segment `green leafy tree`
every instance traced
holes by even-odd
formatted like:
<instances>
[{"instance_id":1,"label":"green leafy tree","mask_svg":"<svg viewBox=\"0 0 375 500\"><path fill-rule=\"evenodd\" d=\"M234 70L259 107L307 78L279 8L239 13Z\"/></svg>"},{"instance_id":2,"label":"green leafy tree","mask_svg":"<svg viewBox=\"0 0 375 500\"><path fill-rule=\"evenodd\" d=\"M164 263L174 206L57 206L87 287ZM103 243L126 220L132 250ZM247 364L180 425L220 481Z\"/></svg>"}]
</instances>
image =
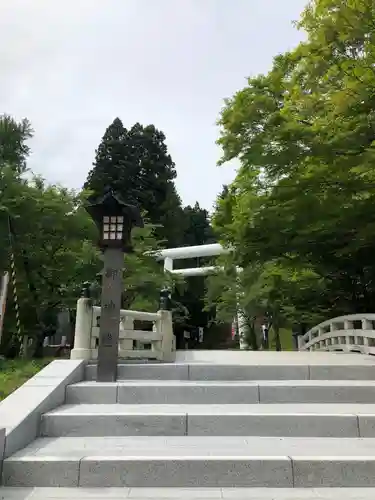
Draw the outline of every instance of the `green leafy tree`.
<instances>
[{"instance_id":1,"label":"green leafy tree","mask_svg":"<svg viewBox=\"0 0 375 500\"><path fill-rule=\"evenodd\" d=\"M137 124L127 131L120 119L116 118L112 124L108 127L96 152L94 167L88 176L85 187L98 195L102 193L104 188L109 185L121 193L124 198L138 205L145 213L146 220L154 226L153 233L158 243L168 247L198 245L213 241L213 235L207 211L197 204L183 208L174 181L176 176L175 165L167 151L164 134L151 125L146 127ZM189 278L183 291L175 291L174 296L179 308L189 312L189 321L191 325L206 325L208 316L202 311L204 296L204 278ZM182 264L196 267L196 260L190 262L186 261ZM134 274L134 280L139 275Z\"/></svg>"},{"instance_id":2,"label":"green leafy tree","mask_svg":"<svg viewBox=\"0 0 375 500\"><path fill-rule=\"evenodd\" d=\"M207 210L201 208L197 201L193 207L189 205L184 207L183 211L185 223L184 228L183 244L187 246L191 246L207 244L215 241Z\"/></svg>"},{"instance_id":3,"label":"green leafy tree","mask_svg":"<svg viewBox=\"0 0 375 500\"><path fill-rule=\"evenodd\" d=\"M9 115L4 114L0 116L0 168L2 168L6 165L11 166L14 171L19 175L25 172L26 168L26 160L30 151L27 141L32 138L33 132L30 122L26 119L18 122Z\"/></svg>"},{"instance_id":4,"label":"green leafy tree","mask_svg":"<svg viewBox=\"0 0 375 500\"><path fill-rule=\"evenodd\" d=\"M61 187L47 185L38 177L29 182L20 181L9 174L6 178L7 182L2 191L2 218L1 223L4 229L4 241L8 238L8 215L11 221L12 249L6 240L3 245L8 251L12 250L15 257L17 278L17 288L23 333L34 339L32 354L40 356L44 337L50 333L44 319L62 308L75 306L80 283L96 272L97 260L96 251L91 242L95 233L93 224L80 204L80 198L73 192ZM6 325L10 326L11 336L17 333L14 329L14 310L11 303L7 306ZM5 251L2 255L2 270L9 270L9 253Z\"/></svg>"},{"instance_id":5,"label":"green leafy tree","mask_svg":"<svg viewBox=\"0 0 375 500\"><path fill-rule=\"evenodd\" d=\"M211 226L208 212L204 209L197 202L192 206L185 206L183 210L183 238L180 246L193 246L207 244L214 242L215 240ZM186 308L189 312L189 326L194 327L207 326L209 321L209 315L205 308L205 286L206 278L202 276L194 276L186 279L185 287L181 295L176 294L177 298ZM199 258L195 259L185 259L174 264L176 268L179 266L186 268L205 266L210 264L210 260L206 258Z\"/></svg>"},{"instance_id":6,"label":"green leafy tree","mask_svg":"<svg viewBox=\"0 0 375 500\"><path fill-rule=\"evenodd\" d=\"M174 243L178 241L180 236L179 231L178 217L182 210L181 201L175 189L174 180L176 176L175 165L171 157L168 153L164 134L151 125L145 127L137 123L128 130L123 125L120 119L116 118L107 129L97 150L93 169L89 173L84 187L92 191L95 196L102 195L106 187L110 186L121 194L123 198L137 205L141 210L146 212L148 218L152 224L159 226L156 231L159 239L164 239L168 242Z\"/></svg>"},{"instance_id":7,"label":"green leafy tree","mask_svg":"<svg viewBox=\"0 0 375 500\"><path fill-rule=\"evenodd\" d=\"M276 263L286 269L293 267L311 272L312 288L318 292L307 294L304 308L294 286L283 288L283 303L286 299L290 310L297 302L299 314L311 307L311 298L315 299L315 310L331 315L353 312L372 311L375 297L375 270L372 260L372 249L374 245L374 137L373 108L374 82L372 69L375 55L373 31L375 17L373 2L366 0L351 0L347 2L332 0L316 0L311 2L302 15L299 26L307 32L308 38L293 51L276 57L270 73L248 79L248 85L228 100L219 120L222 132L219 142L223 149L222 163L237 157L241 165L236 179L218 205L214 221L221 238L235 246L237 263L243 267L259 265L265 270ZM305 280L298 284L303 288Z\"/></svg>"}]
</instances>

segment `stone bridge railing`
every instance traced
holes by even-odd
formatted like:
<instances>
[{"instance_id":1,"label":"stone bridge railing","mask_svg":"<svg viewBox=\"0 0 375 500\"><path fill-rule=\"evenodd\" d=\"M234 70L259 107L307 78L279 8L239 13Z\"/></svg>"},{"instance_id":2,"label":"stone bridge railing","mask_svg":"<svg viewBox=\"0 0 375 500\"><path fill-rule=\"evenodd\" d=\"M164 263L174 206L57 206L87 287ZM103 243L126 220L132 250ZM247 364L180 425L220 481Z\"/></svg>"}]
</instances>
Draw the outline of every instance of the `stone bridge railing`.
<instances>
[{"instance_id":1,"label":"stone bridge railing","mask_svg":"<svg viewBox=\"0 0 375 500\"><path fill-rule=\"evenodd\" d=\"M172 315L170 311L160 310L155 313L127 310L120 310L119 345L118 350L119 358L143 358L164 361L174 361L175 355L175 339L173 334ZM97 359L98 353L101 307L92 305L91 298L80 298L77 303L77 309L74 344L71 354L71 359L78 359L93 360ZM140 320L143 324L148 323L149 330L134 330L134 320Z\"/></svg>"},{"instance_id":2,"label":"stone bridge railing","mask_svg":"<svg viewBox=\"0 0 375 500\"><path fill-rule=\"evenodd\" d=\"M298 349L301 351L331 351L356 352L375 355L375 314L353 314L334 318L321 323L310 330L302 336L298 337Z\"/></svg>"}]
</instances>

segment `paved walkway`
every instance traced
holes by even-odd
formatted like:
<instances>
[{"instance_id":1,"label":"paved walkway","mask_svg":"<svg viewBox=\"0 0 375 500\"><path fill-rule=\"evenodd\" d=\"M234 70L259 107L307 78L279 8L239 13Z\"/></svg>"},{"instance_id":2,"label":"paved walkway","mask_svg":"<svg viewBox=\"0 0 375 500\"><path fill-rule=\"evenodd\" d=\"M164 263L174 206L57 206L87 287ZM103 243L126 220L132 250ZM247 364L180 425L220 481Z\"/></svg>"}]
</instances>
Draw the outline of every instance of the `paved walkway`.
<instances>
[{"instance_id":1,"label":"paved walkway","mask_svg":"<svg viewBox=\"0 0 375 500\"><path fill-rule=\"evenodd\" d=\"M125 488L17 488L0 488L0 500L54 500L58 499L81 500L116 500L125 499L150 500L212 500L216 499L233 500L359 500L373 500L375 496L375 490L370 488L348 488L344 490L340 488L327 488L321 489L275 488Z\"/></svg>"}]
</instances>

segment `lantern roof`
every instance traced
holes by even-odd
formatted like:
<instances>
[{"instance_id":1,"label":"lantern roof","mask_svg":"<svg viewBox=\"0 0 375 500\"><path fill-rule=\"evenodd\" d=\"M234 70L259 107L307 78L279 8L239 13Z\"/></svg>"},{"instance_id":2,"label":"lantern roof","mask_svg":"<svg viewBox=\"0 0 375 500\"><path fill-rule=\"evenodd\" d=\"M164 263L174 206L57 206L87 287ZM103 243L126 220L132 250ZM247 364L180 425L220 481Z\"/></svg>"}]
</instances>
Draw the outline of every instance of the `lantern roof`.
<instances>
[{"instance_id":1,"label":"lantern roof","mask_svg":"<svg viewBox=\"0 0 375 500\"><path fill-rule=\"evenodd\" d=\"M143 227L143 220L141 216L139 208L136 205L125 202L122 197L111 189L107 189L103 196L95 198L90 198L89 203L85 206L86 210L97 224L101 224L103 216L119 215L123 215L133 227Z\"/></svg>"}]
</instances>

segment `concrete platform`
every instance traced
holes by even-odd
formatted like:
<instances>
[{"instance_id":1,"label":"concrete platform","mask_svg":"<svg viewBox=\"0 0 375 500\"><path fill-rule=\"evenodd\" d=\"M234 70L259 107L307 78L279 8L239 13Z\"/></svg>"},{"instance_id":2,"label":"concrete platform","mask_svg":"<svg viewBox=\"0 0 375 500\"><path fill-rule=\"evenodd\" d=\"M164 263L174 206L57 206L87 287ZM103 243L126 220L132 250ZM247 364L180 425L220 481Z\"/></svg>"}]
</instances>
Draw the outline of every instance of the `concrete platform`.
<instances>
[{"instance_id":1,"label":"concrete platform","mask_svg":"<svg viewBox=\"0 0 375 500\"><path fill-rule=\"evenodd\" d=\"M341 438L283 438L261 437L191 437L148 437L60 438L40 438L26 448L4 461L3 481L5 486L44 486L123 487L282 487L375 487L375 439Z\"/></svg>"},{"instance_id":2,"label":"concrete platform","mask_svg":"<svg viewBox=\"0 0 375 500\"><path fill-rule=\"evenodd\" d=\"M215 500L219 499L238 500L373 500L375 496L375 488L286 488L175 488L132 488L122 487L100 488L60 488L38 487L30 488L0 487L0 500L49 500L58 499L81 500L98 499L115 500L126 499L149 500Z\"/></svg>"},{"instance_id":3,"label":"concrete platform","mask_svg":"<svg viewBox=\"0 0 375 500\"><path fill-rule=\"evenodd\" d=\"M111 404L115 403L132 404L235 404L274 403L370 403L375 402L375 381L361 380L332 381L318 380L257 381L196 381L154 380L138 380L134 381L119 381L115 383L100 383L88 381L70 385L66 390L66 403L70 404L87 403Z\"/></svg>"},{"instance_id":4,"label":"concrete platform","mask_svg":"<svg viewBox=\"0 0 375 500\"><path fill-rule=\"evenodd\" d=\"M195 436L244 436L345 437L375 437L375 404L299 404L212 405L189 405L185 404L175 405L80 404L76 405L66 405L43 415L41 425L41 436L50 437L59 437L68 436L72 437L129 436L169 436L173 435L180 436L188 435Z\"/></svg>"}]
</instances>

